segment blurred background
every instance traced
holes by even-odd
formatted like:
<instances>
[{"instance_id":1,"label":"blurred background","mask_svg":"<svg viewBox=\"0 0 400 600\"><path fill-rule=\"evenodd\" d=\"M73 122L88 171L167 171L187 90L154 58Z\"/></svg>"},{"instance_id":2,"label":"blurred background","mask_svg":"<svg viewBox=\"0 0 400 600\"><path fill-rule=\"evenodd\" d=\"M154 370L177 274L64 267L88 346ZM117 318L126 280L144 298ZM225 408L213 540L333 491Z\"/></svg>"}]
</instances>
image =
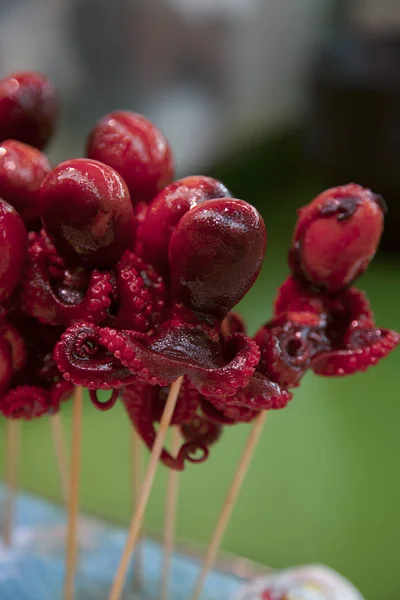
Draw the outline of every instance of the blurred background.
<instances>
[{"instance_id":1,"label":"blurred background","mask_svg":"<svg viewBox=\"0 0 400 600\"><path fill-rule=\"evenodd\" d=\"M0 76L21 69L41 70L56 83L63 107L58 132L49 153L54 162L82 155L87 133L102 114L120 108L142 112L156 122L170 140L175 153L178 175L206 173L222 179L235 195L255 204L265 217L269 238L267 257L260 279L240 307L252 332L270 316L275 290L287 275L286 254L297 209L326 187L355 181L384 195L390 210L381 250L360 286L368 292L380 326L400 329L400 5L399 0L112 0L0 0ZM226 550L278 568L314 561L326 563L350 578L369 600L398 600L400 596L399 546L400 534L400 486L398 468L400 450L399 351L368 373L335 382L308 375L287 410L271 415L223 545ZM126 524L131 511L130 428L121 407L101 414L86 403L82 476L82 510ZM179 532L181 540L208 541L247 434L246 425L228 430L205 465L189 467L181 477ZM55 499L60 496L48 424L41 420L24 425L22 479L24 487ZM147 527L156 531L162 527L166 471L161 467L147 515ZM71 424L70 406L64 406L65 428Z\"/></svg>"}]
</instances>

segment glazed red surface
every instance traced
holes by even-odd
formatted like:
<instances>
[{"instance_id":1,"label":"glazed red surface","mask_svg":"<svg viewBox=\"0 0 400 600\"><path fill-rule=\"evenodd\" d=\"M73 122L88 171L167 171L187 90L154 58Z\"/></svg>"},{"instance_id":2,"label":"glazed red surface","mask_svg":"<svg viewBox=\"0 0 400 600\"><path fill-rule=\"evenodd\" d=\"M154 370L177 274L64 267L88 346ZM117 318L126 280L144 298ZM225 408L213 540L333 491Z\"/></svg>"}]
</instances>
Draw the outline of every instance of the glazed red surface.
<instances>
[{"instance_id":1,"label":"glazed red surface","mask_svg":"<svg viewBox=\"0 0 400 600\"><path fill-rule=\"evenodd\" d=\"M172 276L171 305L165 312L166 319L147 334L131 328L119 330L114 327L74 326L68 329L57 346L55 355L59 367L69 381L94 389L99 388L122 387L131 383L135 374L138 381L151 385L167 386L184 374L192 386L214 403L247 408L254 411L283 406L291 396L275 382L260 374L256 382L250 384L260 357L256 343L241 332L222 339L220 333L221 323L230 307L237 303L249 289L257 276L265 251L265 228L261 218L255 209L243 201L227 199L205 202L186 213L182 218L171 240L170 249L176 241L170 260ZM195 297L182 293L182 280L191 284L192 275L197 276ZM240 330L239 320L231 318L232 324ZM230 275L228 288L226 270ZM182 222L184 235L180 237Z\"/></svg>"},{"instance_id":2,"label":"glazed red surface","mask_svg":"<svg viewBox=\"0 0 400 600\"><path fill-rule=\"evenodd\" d=\"M15 375L23 370L27 361L27 350L26 345L21 335L13 325L8 320L4 319L0 323L0 394L4 394Z\"/></svg>"},{"instance_id":3,"label":"glazed red surface","mask_svg":"<svg viewBox=\"0 0 400 600\"><path fill-rule=\"evenodd\" d=\"M299 218L295 229L290 256L290 265L293 272L321 289L333 294L350 284L364 272L376 251L383 231L384 213L384 204L382 198L369 190L355 184L350 184L327 190L318 196L308 205L299 211Z\"/></svg>"},{"instance_id":4,"label":"glazed red surface","mask_svg":"<svg viewBox=\"0 0 400 600\"><path fill-rule=\"evenodd\" d=\"M167 300L167 290L162 277L158 275L150 265L130 251L126 251L116 266L116 293L114 311L116 315L108 320L108 324L117 329L131 329L142 332L146 332L152 329L161 322Z\"/></svg>"},{"instance_id":5,"label":"glazed red surface","mask_svg":"<svg viewBox=\"0 0 400 600\"><path fill-rule=\"evenodd\" d=\"M174 457L166 448L162 449L160 460L168 467L180 471L184 469L186 462L197 463L204 462L209 454L209 447L218 441L223 429L220 424L209 419L200 413L200 395L185 377L183 382L171 420L171 425L180 427L183 439L183 443ZM161 418L169 391L169 387L152 386L144 384L136 383L125 388L123 392L123 399L126 411L133 425L143 441L150 450L153 445L157 434L155 426Z\"/></svg>"},{"instance_id":6,"label":"glazed red surface","mask_svg":"<svg viewBox=\"0 0 400 600\"><path fill-rule=\"evenodd\" d=\"M80 267L68 268L54 247L43 232L39 233L30 232L29 237L29 244L25 266L20 283L20 292L16 303L19 309L26 315L34 317L44 324L68 326L79 321L88 321L96 323L104 321L108 318L114 292L114 277L112 273L84 269Z\"/></svg>"},{"instance_id":7,"label":"glazed red surface","mask_svg":"<svg viewBox=\"0 0 400 600\"><path fill-rule=\"evenodd\" d=\"M39 196L41 184L44 178L51 170L50 162L44 154L32 146L13 140L6 140L0 146L0 198L4 199L16 209L29 230L40 228L41 223L40 218Z\"/></svg>"},{"instance_id":8,"label":"glazed red surface","mask_svg":"<svg viewBox=\"0 0 400 600\"><path fill-rule=\"evenodd\" d=\"M111 166L123 177L127 184L134 203L147 202L153 199L155 195L173 179L174 167L171 149L166 139L156 126L145 117L139 114L127 111L116 111L105 116L99 121L90 134L87 143L87 156Z\"/></svg>"},{"instance_id":9,"label":"glazed red surface","mask_svg":"<svg viewBox=\"0 0 400 600\"><path fill-rule=\"evenodd\" d=\"M186 213L182 218L172 236L169 247L169 260L171 272L171 282L172 292L176 300L180 301L197 313L221 319L236 305L252 286L258 275L265 255L266 233L264 222L256 209L244 201L232 199L206 201Z\"/></svg>"},{"instance_id":10,"label":"glazed red surface","mask_svg":"<svg viewBox=\"0 0 400 600\"><path fill-rule=\"evenodd\" d=\"M170 276L168 258L168 250L170 239L180 220L186 212L207 200L219 198L226 198L231 196L229 190L220 182L210 177L202 176L191 176L175 181L167 186L153 199L139 224L137 233L138 247L140 254L167 280Z\"/></svg>"},{"instance_id":11,"label":"glazed red surface","mask_svg":"<svg viewBox=\"0 0 400 600\"><path fill-rule=\"evenodd\" d=\"M397 332L377 327L368 301L364 293L352 287L334 295L323 294L304 285L296 277L290 277L281 287L275 303L276 318L261 328L255 338L260 348L261 358L259 368L282 385L297 385L307 369L313 369L317 374L325 376L341 376L363 371L376 364L396 347L400 341L400 337Z\"/></svg>"},{"instance_id":12,"label":"glazed red surface","mask_svg":"<svg viewBox=\"0 0 400 600\"><path fill-rule=\"evenodd\" d=\"M92 160L84 159L76 159L63 162L50 172L42 183L40 198L41 217L44 227L62 256L74 262L79 262L94 267L111 265L117 261L126 249L132 247L134 231L134 214L128 190L125 183L115 170L108 166Z\"/></svg>"},{"instance_id":13,"label":"glazed red surface","mask_svg":"<svg viewBox=\"0 0 400 600\"><path fill-rule=\"evenodd\" d=\"M0 298L0 302L4 302L9 299L19 280L24 264L27 246L27 232L21 218L12 206L0 199Z\"/></svg>"},{"instance_id":14,"label":"glazed red surface","mask_svg":"<svg viewBox=\"0 0 400 600\"><path fill-rule=\"evenodd\" d=\"M8 139L14 139L41 149L47 144L53 132L57 113L57 102L54 87L48 79L39 73L31 72L19 72L0 80L0 141Z\"/></svg>"},{"instance_id":15,"label":"glazed red surface","mask_svg":"<svg viewBox=\"0 0 400 600\"><path fill-rule=\"evenodd\" d=\"M365 370L388 354L400 341L399 333L377 327L366 296L351 285L367 267L378 246L383 227L384 205L382 198L354 183L325 191L300 211L289 256L291 275L279 289L272 318L261 327L253 339L246 334L244 321L231 311L255 282L264 259L266 240L265 224L254 206L233 198L223 183L206 176L191 176L171 183L174 169L170 147L160 131L143 116L119 110L102 118L90 134L87 147L88 159L68 160L51 171L47 158L32 146L41 148L52 134L56 109L54 90L44 77L30 72L0 80L0 195L19 211L0 201L0 410L7 419L31 419L56 412L77 384L89 388L92 402L99 410L111 410L121 393L130 420L146 445L152 449L171 383L181 376L185 377L171 423L180 427L184 442L175 457L164 447L160 459L171 468L182 470L187 462L203 462L225 426L251 421L263 410L283 409L292 398L291 388L298 386L307 370L323 376L341 376ZM105 402L96 396L99 389L111 390ZM20 215L33 231L27 237ZM39 232L39 213L45 229Z\"/></svg>"}]
</instances>

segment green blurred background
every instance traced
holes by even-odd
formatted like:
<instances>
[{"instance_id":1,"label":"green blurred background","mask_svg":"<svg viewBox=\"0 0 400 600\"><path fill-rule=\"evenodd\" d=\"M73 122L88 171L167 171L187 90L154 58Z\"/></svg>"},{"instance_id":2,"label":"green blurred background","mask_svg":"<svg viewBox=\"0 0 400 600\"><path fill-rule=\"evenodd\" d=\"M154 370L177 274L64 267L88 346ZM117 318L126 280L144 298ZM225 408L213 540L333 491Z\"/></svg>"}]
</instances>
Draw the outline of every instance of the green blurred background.
<instances>
[{"instance_id":1,"label":"green blurred background","mask_svg":"<svg viewBox=\"0 0 400 600\"><path fill-rule=\"evenodd\" d=\"M223 544L224 550L279 568L312 562L326 563L351 579L370 600L399 598L400 580L398 565L400 486L398 474L398 459L400 454L399 351L365 374L331 381L308 374L288 408L270 415ZM270 153L250 155L246 164L233 158L215 171L242 197L260 206L268 205L268 212L264 211L268 233L267 257L259 280L239 307L252 332L269 317L276 288L287 275L286 254L297 207L309 201L321 188L321 182L304 176L303 170L293 167L292 178L275 169L276 156L284 156L287 145ZM85 406L83 433L81 510L124 524L128 523L131 512L131 428L120 404L108 413L97 412L87 399ZM180 478L178 533L181 539L205 542L209 539L245 441L249 426L242 425L227 429L206 464L189 466ZM60 501L60 491L48 420L23 424L23 444L21 464L21 483L26 489ZM360 282L360 287L367 291L380 326L400 329L400 289L398 256L380 254ZM160 467L146 516L146 525L153 530L162 530L167 469ZM63 407L62 417L66 433L70 431L72 411L70 403ZM257 164L265 165L266 178L256 174ZM286 169L291 170L291 151L287 149ZM269 176L268 165L274 166Z\"/></svg>"}]
</instances>

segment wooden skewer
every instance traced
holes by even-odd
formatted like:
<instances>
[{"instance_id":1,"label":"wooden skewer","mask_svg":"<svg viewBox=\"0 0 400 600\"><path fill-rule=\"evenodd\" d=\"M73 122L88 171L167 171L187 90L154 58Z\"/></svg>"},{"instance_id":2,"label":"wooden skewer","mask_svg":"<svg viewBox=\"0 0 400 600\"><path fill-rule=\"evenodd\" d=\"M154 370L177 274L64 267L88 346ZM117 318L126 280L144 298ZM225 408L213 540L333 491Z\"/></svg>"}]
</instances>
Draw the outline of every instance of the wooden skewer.
<instances>
[{"instance_id":1,"label":"wooden skewer","mask_svg":"<svg viewBox=\"0 0 400 600\"><path fill-rule=\"evenodd\" d=\"M73 417L72 440L70 471L68 506L68 518L66 548L66 568L64 592L64 600L74 600L75 576L76 568L78 539L77 541L79 509L79 491L80 469L81 445L82 412L83 404L83 388L77 387L74 394L73 403Z\"/></svg>"},{"instance_id":2,"label":"wooden skewer","mask_svg":"<svg viewBox=\"0 0 400 600\"><path fill-rule=\"evenodd\" d=\"M12 532L14 519L16 499L18 484L18 470L20 447L20 440L21 424L19 420L8 419L6 422L6 461L5 470L6 492L3 523L3 538L5 546L11 546L12 540Z\"/></svg>"},{"instance_id":3,"label":"wooden skewer","mask_svg":"<svg viewBox=\"0 0 400 600\"><path fill-rule=\"evenodd\" d=\"M144 481L142 487L138 504L132 518L128 534L128 538L126 542L109 597L109 600L119 600L122 593L130 559L139 535L144 515L154 480L158 463L165 440L170 422L172 417L179 394L182 383L183 377L179 377L171 386L156 438L153 446Z\"/></svg>"},{"instance_id":4,"label":"wooden skewer","mask_svg":"<svg viewBox=\"0 0 400 600\"><path fill-rule=\"evenodd\" d=\"M174 550L176 526L177 507L178 495L179 472L170 468L168 475L167 491L165 512L164 529L164 551L161 590L161 600L167 600L168 596L168 590L171 560ZM172 433L172 442L171 447L173 457L177 454L179 450L181 437L179 427L174 427Z\"/></svg>"},{"instance_id":5,"label":"wooden skewer","mask_svg":"<svg viewBox=\"0 0 400 600\"><path fill-rule=\"evenodd\" d=\"M193 595L191 600L199 600L208 573L213 567L224 535L239 494L258 440L268 413L266 411L262 411L254 422L251 430L247 439L246 444L220 515L211 540L207 550L201 572L197 581Z\"/></svg>"},{"instance_id":6,"label":"wooden skewer","mask_svg":"<svg viewBox=\"0 0 400 600\"><path fill-rule=\"evenodd\" d=\"M58 470L64 503L67 505L68 501L69 476L68 463L66 451L65 439L61 421L61 416L60 411L50 416L50 426L53 439L53 443L56 457Z\"/></svg>"},{"instance_id":7,"label":"wooden skewer","mask_svg":"<svg viewBox=\"0 0 400 600\"><path fill-rule=\"evenodd\" d=\"M143 446L141 440L133 428L132 433L132 488L133 510L137 509L142 482L142 464ZM143 589L143 550L141 536L139 532L139 536L135 551L133 567L133 588L137 591Z\"/></svg>"}]
</instances>

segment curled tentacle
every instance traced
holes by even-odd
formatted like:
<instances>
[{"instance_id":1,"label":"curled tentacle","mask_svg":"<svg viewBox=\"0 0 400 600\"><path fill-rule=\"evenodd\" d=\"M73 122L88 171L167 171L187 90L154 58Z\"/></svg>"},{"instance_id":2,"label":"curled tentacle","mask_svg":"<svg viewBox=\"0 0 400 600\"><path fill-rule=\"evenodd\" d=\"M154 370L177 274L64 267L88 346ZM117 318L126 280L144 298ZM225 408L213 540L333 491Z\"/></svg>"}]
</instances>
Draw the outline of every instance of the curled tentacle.
<instances>
[{"instance_id":1,"label":"curled tentacle","mask_svg":"<svg viewBox=\"0 0 400 600\"><path fill-rule=\"evenodd\" d=\"M203 413L209 420L222 425L232 425L236 423L249 422L253 421L259 413L259 411L252 410L245 407L237 406L225 406L222 404L214 404L204 398L203 399L200 406Z\"/></svg>"},{"instance_id":2,"label":"curled tentacle","mask_svg":"<svg viewBox=\"0 0 400 600\"><path fill-rule=\"evenodd\" d=\"M170 423L173 426L178 426L190 420L195 417L201 399L201 395L191 384L189 380L185 377L183 380L180 391ZM144 393L148 399L147 401L152 403L153 409L153 420L160 423L170 389L169 386L161 387L157 385L155 386L144 386L145 390Z\"/></svg>"},{"instance_id":3,"label":"curled tentacle","mask_svg":"<svg viewBox=\"0 0 400 600\"><path fill-rule=\"evenodd\" d=\"M297 386L304 375L309 368L312 360L319 353L329 348L329 342L326 335L325 321L316 324L315 315L308 313L295 313L296 323L290 320L289 315L293 316L293 313L287 313L279 318L271 321L264 325L256 334L255 339L260 348L261 358L257 370L285 388Z\"/></svg>"},{"instance_id":4,"label":"curled tentacle","mask_svg":"<svg viewBox=\"0 0 400 600\"><path fill-rule=\"evenodd\" d=\"M176 460L177 464L183 464L187 461L193 464L198 464L202 463L206 461L209 455L209 450L206 444L196 441L194 442L187 442L181 446Z\"/></svg>"},{"instance_id":5,"label":"curled tentacle","mask_svg":"<svg viewBox=\"0 0 400 600\"><path fill-rule=\"evenodd\" d=\"M246 387L239 390L233 398L225 400L225 408L244 408L258 412L262 410L275 410L284 408L293 397L290 392L273 381L267 376L256 370Z\"/></svg>"},{"instance_id":6,"label":"curled tentacle","mask_svg":"<svg viewBox=\"0 0 400 600\"><path fill-rule=\"evenodd\" d=\"M61 380L54 384L53 384L49 391L50 395L50 400L51 405L57 407L63 402L67 401L72 395L74 390L74 386L69 382L65 380Z\"/></svg>"},{"instance_id":7,"label":"curled tentacle","mask_svg":"<svg viewBox=\"0 0 400 600\"><path fill-rule=\"evenodd\" d=\"M118 355L117 348L115 355L108 350L107 346L102 342L101 329L91 323L73 324L61 337L54 350L54 358L64 378L71 383L92 389L117 389L135 381L136 375L123 365Z\"/></svg>"},{"instance_id":8,"label":"curled tentacle","mask_svg":"<svg viewBox=\"0 0 400 600\"><path fill-rule=\"evenodd\" d=\"M399 335L393 331L376 328L372 311L366 295L354 287L330 296L307 287L294 277L289 277L280 289L275 305L275 312L279 315L278 319L261 328L255 338L261 350L260 370L268 374L276 380L289 386L296 385L306 370L312 368L316 374L326 376L340 376L366 370L370 366L376 364L399 344ZM279 328L276 323L283 320L287 320L283 327Z\"/></svg>"},{"instance_id":9,"label":"curled tentacle","mask_svg":"<svg viewBox=\"0 0 400 600\"><path fill-rule=\"evenodd\" d=\"M290 313L310 314L308 316L315 315L320 319L326 312L323 295L308 287L294 276L289 276L286 280L280 287L274 303L274 317L278 317L282 314Z\"/></svg>"},{"instance_id":10,"label":"curled tentacle","mask_svg":"<svg viewBox=\"0 0 400 600\"><path fill-rule=\"evenodd\" d=\"M208 438L205 430L200 431L196 424L200 422L196 414L200 396L185 378L183 383L171 421L171 425L187 426L186 433L192 432L191 436L184 436L186 440L174 458L166 449L162 450L160 460L167 466L176 470L183 470L186 461L194 463L203 462L208 456L208 446L216 436L210 437L212 430L219 428L214 424L210 424ZM127 413L133 425L149 449L153 446L156 436L155 423L160 422L169 390L158 386L151 386L144 384L137 383L125 388L123 394L123 399Z\"/></svg>"},{"instance_id":11,"label":"curled tentacle","mask_svg":"<svg viewBox=\"0 0 400 600\"><path fill-rule=\"evenodd\" d=\"M229 312L225 318L221 323L221 334L222 338L228 338L234 333L239 333L246 334L246 325L242 317L237 313L233 312Z\"/></svg>"},{"instance_id":12,"label":"curled tentacle","mask_svg":"<svg viewBox=\"0 0 400 600\"><path fill-rule=\"evenodd\" d=\"M222 426L204 416L195 415L195 417L181 425L181 433L184 439L188 442L192 442L204 444L206 447L215 443L220 439L222 432Z\"/></svg>"},{"instance_id":13,"label":"curled tentacle","mask_svg":"<svg viewBox=\"0 0 400 600\"><path fill-rule=\"evenodd\" d=\"M325 351L318 354L312 361L312 367L315 373L325 376L342 376L364 371L370 366L377 364L380 360L389 354L400 342L400 335L394 331L377 328L374 323L373 317L365 294L352 287L331 301L330 316L327 328L327 335L329 342L329 346Z\"/></svg>"},{"instance_id":14,"label":"curled tentacle","mask_svg":"<svg viewBox=\"0 0 400 600\"><path fill-rule=\"evenodd\" d=\"M111 324L115 329L132 329L136 331L146 332L158 325L165 305L166 289L162 279L145 261L130 251L126 251L116 267L119 302L117 313Z\"/></svg>"},{"instance_id":15,"label":"curled tentacle","mask_svg":"<svg viewBox=\"0 0 400 600\"><path fill-rule=\"evenodd\" d=\"M113 389L110 397L107 401L103 401L99 400L97 394L97 390L92 390L92 388L89 392L90 398L92 402L95 407L102 411L106 411L112 409L115 404L118 398L119 390Z\"/></svg>"},{"instance_id":16,"label":"curled tentacle","mask_svg":"<svg viewBox=\"0 0 400 600\"><path fill-rule=\"evenodd\" d=\"M153 402L148 400L153 396L153 388L144 384L137 384L126 387L123 392L123 400L127 413L132 424L146 446L151 450L155 441L157 433L155 427L155 420L153 412ZM175 458L163 447L160 457L161 462L170 468L180 471L184 469L184 456L178 456Z\"/></svg>"},{"instance_id":17,"label":"curled tentacle","mask_svg":"<svg viewBox=\"0 0 400 600\"><path fill-rule=\"evenodd\" d=\"M93 270L89 275L79 268L72 271L68 270L54 248L43 234L31 234L31 242L28 251L27 266L23 275L21 283L22 288L19 299L20 306L25 314L36 318L43 323L68 326L78 321L85 321L98 323L106 319L111 305L113 289L111 273Z\"/></svg>"},{"instance_id":18,"label":"curled tentacle","mask_svg":"<svg viewBox=\"0 0 400 600\"><path fill-rule=\"evenodd\" d=\"M13 419L17 419L30 420L46 414L57 412L60 407L54 402L55 398L51 399L47 390L36 386L22 385L11 390L1 398L0 405L0 410L6 418Z\"/></svg>"},{"instance_id":19,"label":"curled tentacle","mask_svg":"<svg viewBox=\"0 0 400 600\"><path fill-rule=\"evenodd\" d=\"M234 334L229 342L225 356L217 338L213 339L202 325L181 324L173 328L168 326L160 327L154 335L150 336L136 332L112 330L108 328L97 329L100 341L114 358L120 359L120 364L127 368L142 381L150 384L163 386L168 385L182 375L186 376L201 394L221 398L234 395L237 389L245 387L253 373L259 358L259 351L256 343L242 334ZM61 370L68 370L66 368L59 365Z\"/></svg>"},{"instance_id":20,"label":"curled tentacle","mask_svg":"<svg viewBox=\"0 0 400 600\"><path fill-rule=\"evenodd\" d=\"M343 348L325 352L317 356L311 365L316 374L324 376L343 376L365 371L371 366L376 365L380 360L388 355L400 342L400 335L395 331L384 329L367 330L355 329L343 340Z\"/></svg>"}]
</instances>

